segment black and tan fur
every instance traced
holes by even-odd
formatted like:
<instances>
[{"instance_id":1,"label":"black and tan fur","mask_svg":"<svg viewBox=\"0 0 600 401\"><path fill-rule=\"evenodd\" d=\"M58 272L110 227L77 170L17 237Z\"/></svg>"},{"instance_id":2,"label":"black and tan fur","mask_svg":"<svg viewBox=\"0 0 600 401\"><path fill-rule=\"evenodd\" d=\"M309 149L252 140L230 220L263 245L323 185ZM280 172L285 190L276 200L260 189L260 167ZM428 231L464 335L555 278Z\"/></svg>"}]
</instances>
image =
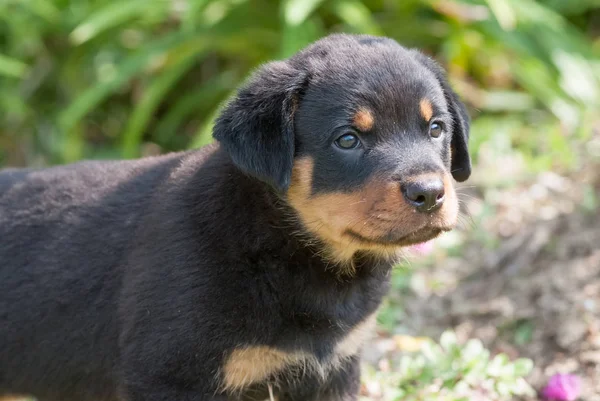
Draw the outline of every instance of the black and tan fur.
<instances>
[{"instance_id":1,"label":"black and tan fur","mask_svg":"<svg viewBox=\"0 0 600 401\"><path fill-rule=\"evenodd\" d=\"M43 401L201 401L267 399L270 386L277 401L330 401L357 400L360 353L374 326L377 309L388 288L391 268L400 248L435 237L456 225L458 206L452 180L465 181L471 172L467 148L469 119L461 102L446 82L442 69L422 53L404 48L391 39L350 35L333 35L320 40L289 59L263 65L222 112L213 131L217 142L202 149L131 161L90 161L44 169L11 169L0 173L0 397L30 394Z\"/></svg>"}]
</instances>

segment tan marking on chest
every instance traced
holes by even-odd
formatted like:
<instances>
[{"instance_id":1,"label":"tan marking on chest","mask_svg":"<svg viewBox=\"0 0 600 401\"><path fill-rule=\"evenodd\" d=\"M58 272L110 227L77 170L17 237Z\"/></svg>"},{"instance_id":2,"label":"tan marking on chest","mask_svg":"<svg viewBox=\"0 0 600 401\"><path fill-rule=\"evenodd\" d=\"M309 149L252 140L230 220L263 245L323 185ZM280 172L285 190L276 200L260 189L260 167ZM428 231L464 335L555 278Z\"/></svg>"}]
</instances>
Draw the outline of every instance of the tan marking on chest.
<instances>
[{"instance_id":1,"label":"tan marking on chest","mask_svg":"<svg viewBox=\"0 0 600 401\"><path fill-rule=\"evenodd\" d=\"M253 346L234 350L227 359L223 369L223 379L222 386L224 391L239 391L250 385L267 379L272 375L290 366L303 364L308 356L304 353L290 353L266 346Z\"/></svg>"},{"instance_id":2,"label":"tan marking on chest","mask_svg":"<svg viewBox=\"0 0 600 401\"><path fill-rule=\"evenodd\" d=\"M331 371L337 369L348 359L356 355L361 349L364 343L370 338L376 323L376 312L353 328L335 347L333 354L328 360L320 362L311 354L304 352L286 352L267 346L253 346L234 350L226 360L222 373L222 391L237 392L253 384L266 380L275 374L289 368L300 369L305 372L317 374L324 379Z\"/></svg>"},{"instance_id":3,"label":"tan marking on chest","mask_svg":"<svg viewBox=\"0 0 600 401\"><path fill-rule=\"evenodd\" d=\"M429 100L424 98L420 102L420 110L421 114L425 121L429 122L433 115L433 108L431 103Z\"/></svg>"},{"instance_id":4,"label":"tan marking on chest","mask_svg":"<svg viewBox=\"0 0 600 401\"><path fill-rule=\"evenodd\" d=\"M363 345L373 336L376 325L377 312L375 312L353 328L335 347L335 354L341 363L346 359L356 355L362 350Z\"/></svg>"}]
</instances>

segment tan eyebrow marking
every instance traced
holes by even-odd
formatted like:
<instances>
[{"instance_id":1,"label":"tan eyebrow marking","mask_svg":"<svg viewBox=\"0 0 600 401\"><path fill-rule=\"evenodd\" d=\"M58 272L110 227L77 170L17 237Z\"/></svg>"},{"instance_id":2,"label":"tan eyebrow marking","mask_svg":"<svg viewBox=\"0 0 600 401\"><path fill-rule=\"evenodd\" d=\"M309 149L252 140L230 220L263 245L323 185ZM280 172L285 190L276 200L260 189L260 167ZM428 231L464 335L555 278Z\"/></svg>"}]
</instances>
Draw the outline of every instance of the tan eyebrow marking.
<instances>
[{"instance_id":1,"label":"tan eyebrow marking","mask_svg":"<svg viewBox=\"0 0 600 401\"><path fill-rule=\"evenodd\" d=\"M429 122L429 121L433 115L433 108L431 103L428 99L424 98L420 101L420 111L422 116L425 120L425 121Z\"/></svg>"},{"instance_id":2,"label":"tan eyebrow marking","mask_svg":"<svg viewBox=\"0 0 600 401\"><path fill-rule=\"evenodd\" d=\"M372 129L374 124L374 117L372 113L368 109L364 108L360 108L355 114L353 119L353 123L356 127L362 131L368 131Z\"/></svg>"}]
</instances>

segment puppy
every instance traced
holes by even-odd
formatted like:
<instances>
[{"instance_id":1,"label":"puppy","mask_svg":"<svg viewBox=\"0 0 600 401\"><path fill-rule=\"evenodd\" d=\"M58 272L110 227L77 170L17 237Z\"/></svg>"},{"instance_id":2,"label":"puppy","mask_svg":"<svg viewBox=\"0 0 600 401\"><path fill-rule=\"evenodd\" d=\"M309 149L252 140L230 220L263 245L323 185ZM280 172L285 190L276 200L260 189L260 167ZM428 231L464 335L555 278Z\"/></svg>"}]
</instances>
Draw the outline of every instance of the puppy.
<instances>
[{"instance_id":1,"label":"puppy","mask_svg":"<svg viewBox=\"0 0 600 401\"><path fill-rule=\"evenodd\" d=\"M202 149L131 161L90 161L44 169L11 169L0 175L0 397L31 395L42 401L204 401L276 399L280 401L345 401L358 399L361 349L374 325L377 308L388 288L390 271L401 248L429 240L455 226L459 207L452 182L467 180L472 169L467 148L469 119L464 107L446 81L443 70L429 58L388 38L335 34L318 41L287 60L269 63L260 68L221 113L214 128L215 143Z\"/></svg>"}]
</instances>

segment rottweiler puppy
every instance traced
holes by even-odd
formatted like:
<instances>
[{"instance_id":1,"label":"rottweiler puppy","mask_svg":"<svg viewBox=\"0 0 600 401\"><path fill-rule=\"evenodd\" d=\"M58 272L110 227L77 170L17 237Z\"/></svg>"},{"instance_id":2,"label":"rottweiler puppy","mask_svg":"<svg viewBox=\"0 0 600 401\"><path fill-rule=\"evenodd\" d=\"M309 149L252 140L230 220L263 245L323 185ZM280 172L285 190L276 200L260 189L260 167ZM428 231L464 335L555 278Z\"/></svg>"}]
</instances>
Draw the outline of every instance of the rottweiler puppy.
<instances>
[{"instance_id":1,"label":"rottweiler puppy","mask_svg":"<svg viewBox=\"0 0 600 401\"><path fill-rule=\"evenodd\" d=\"M391 270L401 249L431 239L455 226L459 207L452 180L465 181L472 171L468 152L469 118L464 106L447 83L444 71L431 59L388 38L338 33L321 39L287 60L264 64L225 107L214 126L215 143L202 149L130 161L89 161L43 169L9 169L0 174L0 397L31 395L42 401L207 401L230 400L328 401L357 400L360 380L359 367L361 349L375 323L376 310L388 288Z\"/></svg>"}]
</instances>

